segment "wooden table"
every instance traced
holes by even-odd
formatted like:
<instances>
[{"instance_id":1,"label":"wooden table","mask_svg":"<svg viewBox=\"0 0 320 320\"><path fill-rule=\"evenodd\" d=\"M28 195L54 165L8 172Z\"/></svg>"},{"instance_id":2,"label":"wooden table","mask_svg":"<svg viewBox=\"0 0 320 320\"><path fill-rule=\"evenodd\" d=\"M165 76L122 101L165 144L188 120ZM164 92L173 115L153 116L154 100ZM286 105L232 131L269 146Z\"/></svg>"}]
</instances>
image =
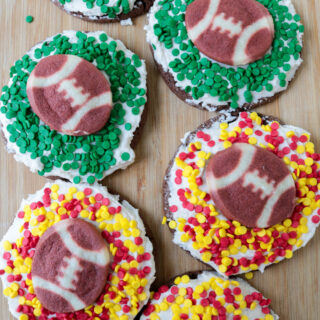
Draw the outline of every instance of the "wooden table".
<instances>
[{"instance_id":1,"label":"wooden table","mask_svg":"<svg viewBox=\"0 0 320 320\"><path fill-rule=\"evenodd\" d=\"M134 51L147 62L149 99L148 104L148 115L141 139L136 149L136 162L126 170L117 172L103 181L112 191L119 194L140 209L141 215L152 231L156 245L155 254L157 273L156 286L163 284L175 275L188 271L207 268L171 242L172 237L167 227L161 225L162 215L161 186L165 170L179 143L185 132L195 128L213 114L192 108L179 100L167 87L157 71L153 62L149 48L146 42L143 27L146 21L146 16L136 19L133 26L124 27L117 24L104 24L88 23L72 17L57 8L48 0L0 0L0 80L1 86L6 84L9 78L9 67L36 43L53 34L69 29L89 31L100 30L106 31L110 36L122 40L128 48ZM250 282L272 300L272 307L280 316L282 320L315 320L320 318L320 230L306 247L297 252L292 259L268 268L263 275L257 272ZM272 103L258 109L260 112L279 117L287 123L305 128L311 132L318 152L320 151L320 74L319 43L320 25L320 0L294 0L297 10L301 16L306 28L303 53L304 63L288 90ZM16 162L12 155L8 155L1 144L0 163L0 238L3 236L13 219L23 197L41 188L46 183L44 178L32 173L23 165ZM13 319L9 314L5 298L0 293L0 316L2 320ZM34 16L34 22L29 24L24 21L27 15Z\"/></svg>"}]
</instances>

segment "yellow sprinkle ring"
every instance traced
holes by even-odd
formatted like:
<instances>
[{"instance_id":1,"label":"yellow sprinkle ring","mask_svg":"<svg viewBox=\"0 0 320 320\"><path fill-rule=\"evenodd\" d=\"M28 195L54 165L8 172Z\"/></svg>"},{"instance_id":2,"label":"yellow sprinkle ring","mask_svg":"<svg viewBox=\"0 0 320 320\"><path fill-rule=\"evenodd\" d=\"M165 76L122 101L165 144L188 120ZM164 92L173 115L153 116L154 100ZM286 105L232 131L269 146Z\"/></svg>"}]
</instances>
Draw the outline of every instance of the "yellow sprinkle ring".
<instances>
[{"instance_id":1,"label":"yellow sprinkle ring","mask_svg":"<svg viewBox=\"0 0 320 320\"><path fill-rule=\"evenodd\" d=\"M20 228L14 243L5 239L10 235L5 236L0 250L4 259L0 260L1 266L0 274L5 284L4 295L9 298L18 300L17 312L21 313L19 320L37 319L35 318L48 319L53 317L60 320L71 319L83 320L92 319L128 320L133 318L147 301L149 297L149 289L155 272L152 252L145 252L146 247L152 248L150 241L146 238L142 223L137 215L134 220L126 209L113 199L103 187L85 188L80 186L74 187L70 184L60 182L59 184L49 184L34 196L40 201L25 205L18 214L15 223L19 223ZM38 241L48 228L61 220L70 218L80 218L87 220L94 221L95 225L101 230L101 234L109 245L110 251L114 257L107 283L105 289L95 304L91 305L80 311L66 314L54 314L44 309L34 293L31 277L32 258Z\"/></svg>"},{"instance_id":2,"label":"yellow sprinkle ring","mask_svg":"<svg viewBox=\"0 0 320 320\"><path fill-rule=\"evenodd\" d=\"M174 284L170 287L163 285L153 294L153 298L144 310L141 320L149 320L168 319L179 320L183 319L200 320L216 320L221 319L248 320L250 316L256 318L267 320L274 320L273 313L270 309L270 299L264 298L262 294L249 287L245 281L240 279L228 280L217 277L215 272L204 272L195 279L191 280L188 275L179 276L174 280Z\"/></svg>"},{"instance_id":3,"label":"yellow sprinkle ring","mask_svg":"<svg viewBox=\"0 0 320 320\"><path fill-rule=\"evenodd\" d=\"M320 221L320 193L319 154L314 153L314 145L310 141L310 135L297 128L288 129L275 121L265 123L256 112L250 113L242 112L237 120L230 125L226 123L220 123L220 133L215 133L213 128L198 130L195 136L189 144L180 148L172 168L170 190L172 195L168 201L172 219L168 219L169 227L176 230L175 239L181 242L181 246L201 257L202 261L216 268L219 272L228 276L264 268L285 258L292 258L292 253L308 241L306 234L314 231ZM256 228L252 229L246 227L235 221L230 221L217 211L209 195L202 179L207 161L212 154L229 147L236 142L250 143L268 149L280 157L289 168L296 183L297 192L296 205L294 212L291 218L269 228L263 229ZM238 258L239 254L243 257Z\"/></svg>"}]
</instances>

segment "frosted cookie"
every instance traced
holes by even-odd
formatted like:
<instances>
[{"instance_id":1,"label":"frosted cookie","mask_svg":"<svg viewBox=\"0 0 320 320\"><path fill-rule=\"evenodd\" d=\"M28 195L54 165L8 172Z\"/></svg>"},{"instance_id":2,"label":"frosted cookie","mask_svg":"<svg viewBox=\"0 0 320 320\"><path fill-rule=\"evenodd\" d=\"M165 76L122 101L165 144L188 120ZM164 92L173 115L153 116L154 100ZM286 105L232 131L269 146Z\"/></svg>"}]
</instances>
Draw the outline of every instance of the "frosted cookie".
<instances>
[{"instance_id":1,"label":"frosted cookie","mask_svg":"<svg viewBox=\"0 0 320 320\"><path fill-rule=\"evenodd\" d=\"M55 4L62 9L68 13L76 17L84 20L104 23L113 22L117 22L121 21L125 22L143 14L148 12L154 0L130 0L118 1L112 0L108 1L102 0L50 0Z\"/></svg>"},{"instance_id":2,"label":"frosted cookie","mask_svg":"<svg viewBox=\"0 0 320 320\"><path fill-rule=\"evenodd\" d=\"M154 280L155 270L152 244L146 235L145 228L137 210L124 201L120 203L118 197L109 194L105 188L96 184L92 186L81 184L77 186L57 180L56 184L49 183L41 190L24 200L12 225L0 243L0 274L4 294L8 300L10 312L18 319L92 319L133 319L148 300L150 295L150 286Z\"/></svg>"},{"instance_id":3,"label":"frosted cookie","mask_svg":"<svg viewBox=\"0 0 320 320\"><path fill-rule=\"evenodd\" d=\"M147 40L151 47L155 61L163 78L172 91L184 101L193 106L210 111L218 111L224 109L250 109L270 101L280 93L286 89L302 62L300 55L302 48L302 39L304 28L290 0L263 1L259 0L223 0L190 0L168 1L156 0L148 16L148 23L145 28L147 33Z\"/></svg>"},{"instance_id":4,"label":"frosted cookie","mask_svg":"<svg viewBox=\"0 0 320 320\"><path fill-rule=\"evenodd\" d=\"M271 118L253 113L242 112L235 120L227 119L223 116L210 119L195 130L186 134L166 172L163 188L163 197L165 216L163 223L167 222L174 234L173 241L192 255L214 268L221 274L227 276L258 270L262 272L267 266L292 257L294 252L307 244L313 236L320 221L320 193L318 189L320 160L320 155L314 151L314 146L310 139L310 134L303 129L283 124ZM262 164L266 159L268 164Z\"/></svg>"},{"instance_id":5,"label":"frosted cookie","mask_svg":"<svg viewBox=\"0 0 320 320\"><path fill-rule=\"evenodd\" d=\"M139 136L139 128L146 101L146 70L144 62L137 55L126 49L122 42L113 40L103 32L95 32L85 33L73 31L64 31L36 45L11 67L9 84L3 87L0 102L0 122L8 152L13 153L16 160L27 165L31 171L47 177L61 177L77 183L82 182L94 183L95 180L99 180L119 169L124 169L135 160L133 148Z\"/></svg>"},{"instance_id":6,"label":"frosted cookie","mask_svg":"<svg viewBox=\"0 0 320 320\"><path fill-rule=\"evenodd\" d=\"M162 286L154 293L152 298L144 310L140 320L171 319L198 319L209 320L228 319L239 320L243 319L252 320L260 319L269 320L276 320L280 318L270 308L271 301L264 296L245 281L240 278L234 278L231 280L227 280L220 277L214 272L191 273L176 277L172 283Z\"/></svg>"}]
</instances>

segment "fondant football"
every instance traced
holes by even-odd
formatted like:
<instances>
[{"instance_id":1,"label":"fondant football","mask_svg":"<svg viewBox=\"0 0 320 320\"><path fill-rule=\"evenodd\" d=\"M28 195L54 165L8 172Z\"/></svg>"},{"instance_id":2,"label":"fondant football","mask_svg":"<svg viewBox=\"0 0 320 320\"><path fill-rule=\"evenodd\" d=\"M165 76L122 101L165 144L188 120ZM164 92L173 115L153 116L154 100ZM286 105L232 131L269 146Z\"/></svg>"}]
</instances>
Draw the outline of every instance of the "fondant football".
<instances>
[{"instance_id":1,"label":"fondant football","mask_svg":"<svg viewBox=\"0 0 320 320\"><path fill-rule=\"evenodd\" d=\"M95 302L105 286L110 262L110 255L108 248L99 232L91 224L80 219L67 219L57 223L46 231L37 245L32 265L32 280L36 295L44 307L53 312L62 313L80 310Z\"/></svg>"},{"instance_id":2,"label":"fondant football","mask_svg":"<svg viewBox=\"0 0 320 320\"><path fill-rule=\"evenodd\" d=\"M270 151L259 147L244 143L236 143L229 148L219 152L212 156L209 161L206 170L206 179L210 194L217 208L230 220L235 220L248 227L256 227L263 228L271 226L281 222L292 215L295 204L295 184L290 172L284 162Z\"/></svg>"},{"instance_id":3,"label":"fondant football","mask_svg":"<svg viewBox=\"0 0 320 320\"><path fill-rule=\"evenodd\" d=\"M112 96L109 83L105 76L91 63L86 60L74 55L53 55L40 60L30 75L27 84L27 93L29 101L34 112L38 115L40 119L52 129L73 136L86 135L99 131L105 124L108 120L112 109Z\"/></svg>"},{"instance_id":4,"label":"fondant football","mask_svg":"<svg viewBox=\"0 0 320 320\"><path fill-rule=\"evenodd\" d=\"M272 17L267 9L261 4L254 0L196 0L187 7L185 21L188 34L190 38L198 49L208 57L220 62L230 65L242 65L250 63L263 57L271 46L274 36L274 25Z\"/></svg>"}]
</instances>

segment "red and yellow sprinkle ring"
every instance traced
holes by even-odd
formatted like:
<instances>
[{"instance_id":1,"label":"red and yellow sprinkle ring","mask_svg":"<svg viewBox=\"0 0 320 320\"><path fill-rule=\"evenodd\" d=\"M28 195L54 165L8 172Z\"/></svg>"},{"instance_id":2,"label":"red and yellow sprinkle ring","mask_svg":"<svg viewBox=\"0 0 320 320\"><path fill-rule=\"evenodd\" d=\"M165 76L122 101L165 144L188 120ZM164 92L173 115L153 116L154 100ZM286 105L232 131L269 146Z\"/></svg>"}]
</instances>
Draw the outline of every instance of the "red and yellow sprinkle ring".
<instances>
[{"instance_id":1,"label":"red and yellow sprinkle ring","mask_svg":"<svg viewBox=\"0 0 320 320\"><path fill-rule=\"evenodd\" d=\"M49 183L42 189L22 202L20 209L12 225L0 243L0 275L2 282L4 295L8 298L9 308L14 317L20 320L50 319L69 320L84 320L88 319L97 320L126 320L133 319L147 302L150 295L150 286L154 280L155 268L152 244L146 234L145 228L137 210L124 200L121 204L118 197L108 193L105 187L97 185L90 186L85 184L75 186L69 183L58 181L54 184ZM63 220L76 218L84 220L95 226L105 241L112 256L110 269L105 288L95 303L81 310L68 313L53 313L45 309L41 304L35 293L31 272L36 245L48 228Z\"/></svg>"},{"instance_id":2,"label":"red and yellow sprinkle ring","mask_svg":"<svg viewBox=\"0 0 320 320\"><path fill-rule=\"evenodd\" d=\"M310 134L301 128L281 124L273 119L255 113L241 112L237 119L231 122L226 120L222 116L208 120L196 130L186 135L168 168L164 182L163 195L165 215L163 224L167 223L174 233L173 241L192 255L206 263L218 271L221 275L228 276L249 272L246 276L251 277L251 271L257 270L264 271L265 267L292 257L294 251L306 245L313 236L320 221L320 161L320 154L315 153L313 144L310 140ZM248 228L235 221L228 220L216 208L209 194L204 175L206 165L210 156L231 146L238 142L252 144L270 151L284 161L290 171L295 182L296 190L296 204L292 216L280 223L267 228Z\"/></svg>"},{"instance_id":3,"label":"red and yellow sprinkle ring","mask_svg":"<svg viewBox=\"0 0 320 320\"><path fill-rule=\"evenodd\" d=\"M271 301L258 292L245 281L240 278L234 278L231 280L224 279L220 277L214 272L205 272L193 274L186 274L176 277L171 286L163 285L153 294L151 300L144 310L140 320L156 320L160 319L185 320L189 319L196 320L218 320L222 319L245 320L253 319L276 320L280 318L269 308Z\"/></svg>"}]
</instances>

